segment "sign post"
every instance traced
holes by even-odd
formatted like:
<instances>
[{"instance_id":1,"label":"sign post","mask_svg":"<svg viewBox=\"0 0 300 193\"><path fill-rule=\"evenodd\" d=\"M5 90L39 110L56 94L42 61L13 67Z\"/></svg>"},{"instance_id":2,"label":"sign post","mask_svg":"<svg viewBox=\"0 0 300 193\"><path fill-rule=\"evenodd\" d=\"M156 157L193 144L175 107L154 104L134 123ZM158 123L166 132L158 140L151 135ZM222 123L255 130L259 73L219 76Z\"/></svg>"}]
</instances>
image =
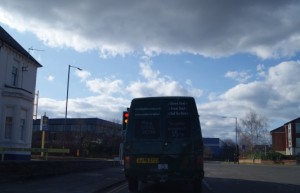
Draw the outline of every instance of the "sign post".
<instances>
[{"instance_id":1,"label":"sign post","mask_svg":"<svg viewBox=\"0 0 300 193\"><path fill-rule=\"evenodd\" d=\"M43 152L45 141L45 130L48 130L48 117L46 116L46 112L45 115L41 117L41 124L40 129L42 130L42 134L41 147L42 151L41 152L41 157L44 157L44 150Z\"/></svg>"}]
</instances>

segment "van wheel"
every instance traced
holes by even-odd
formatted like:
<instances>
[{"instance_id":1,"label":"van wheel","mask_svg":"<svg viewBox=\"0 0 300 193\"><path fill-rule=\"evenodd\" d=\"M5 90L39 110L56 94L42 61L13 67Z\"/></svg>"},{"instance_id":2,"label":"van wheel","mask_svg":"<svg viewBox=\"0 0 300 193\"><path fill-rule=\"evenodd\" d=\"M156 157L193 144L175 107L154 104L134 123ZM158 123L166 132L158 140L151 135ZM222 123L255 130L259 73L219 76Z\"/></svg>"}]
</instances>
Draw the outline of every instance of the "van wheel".
<instances>
[{"instance_id":1,"label":"van wheel","mask_svg":"<svg viewBox=\"0 0 300 193\"><path fill-rule=\"evenodd\" d=\"M137 192L138 190L138 180L134 178L129 178L128 181L128 188L130 192Z\"/></svg>"},{"instance_id":2,"label":"van wheel","mask_svg":"<svg viewBox=\"0 0 300 193\"><path fill-rule=\"evenodd\" d=\"M199 180L194 180L193 183L193 187L194 193L201 193L202 191L202 180L197 179Z\"/></svg>"}]
</instances>

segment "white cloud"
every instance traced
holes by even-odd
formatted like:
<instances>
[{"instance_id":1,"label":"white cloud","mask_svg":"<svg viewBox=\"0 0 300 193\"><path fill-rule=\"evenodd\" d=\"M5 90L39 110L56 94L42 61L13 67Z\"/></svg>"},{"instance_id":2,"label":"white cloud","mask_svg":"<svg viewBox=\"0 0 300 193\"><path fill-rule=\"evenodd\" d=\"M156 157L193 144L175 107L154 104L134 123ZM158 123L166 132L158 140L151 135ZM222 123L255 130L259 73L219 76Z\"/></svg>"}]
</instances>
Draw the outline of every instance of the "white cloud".
<instances>
[{"instance_id":1,"label":"white cloud","mask_svg":"<svg viewBox=\"0 0 300 193\"><path fill-rule=\"evenodd\" d=\"M140 75L135 82L130 82L128 87L124 88L124 82L116 77L112 77L100 79L86 79L86 86L97 95L93 96L73 99L69 98L68 117L100 117L108 120L121 119L121 112L130 105L130 100L127 96L135 97L177 95L187 95L194 96L198 102L198 108L204 136L211 137L234 138L234 128L235 124L234 119L222 119L221 116L236 117L240 120L248 111L253 110L267 117L273 122L280 121L283 123L299 116L300 108L299 102L300 94L300 61L288 61L280 63L268 69L264 69L265 73L265 77L259 81L254 81L247 83L241 83L233 87L222 93L213 93L209 94L210 100L207 102L200 102L203 92L201 89L193 87L192 81L187 79L185 83L180 83L156 70L152 69L151 60L150 63L144 62L140 65ZM65 101L61 101L42 97L39 101L39 112L43 115L45 111L51 117L64 117ZM149 74L154 74L154 76L149 76ZM258 70L262 69L261 65Z\"/></svg>"},{"instance_id":2,"label":"white cloud","mask_svg":"<svg viewBox=\"0 0 300 193\"><path fill-rule=\"evenodd\" d=\"M149 79L155 79L159 76L160 72L158 71L154 71L149 64L141 63L140 65L141 71L140 73L144 78Z\"/></svg>"},{"instance_id":3,"label":"white cloud","mask_svg":"<svg viewBox=\"0 0 300 193\"><path fill-rule=\"evenodd\" d=\"M220 99L224 100L231 103L232 104L243 105L244 107L251 108L249 107L258 109L267 107L268 106L268 102L273 99L277 97L277 93L273 91L272 86L272 85L262 82L250 82L252 83L244 84L240 84L230 89L226 92L224 94L220 95Z\"/></svg>"},{"instance_id":4,"label":"white cloud","mask_svg":"<svg viewBox=\"0 0 300 193\"><path fill-rule=\"evenodd\" d=\"M258 64L256 69L257 71L259 76L261 77L265 77L266 76L265 67L263 64L259 64L259 66Z\"/></svg>"},{"instance_id":5,"label":"white cloud","mask_svg":"<svg viewBox=\"0 0 300 193\"><path fill-rule=\"evenodd\" d=\"M76 70L75 73L81 80L82 82L89 78L91 75L91 73L87 71L83 70Z\"/></svg>"},{"instance_id":6,"label":"white cloud","mask_svg":"<svg viewBox=\"0 0 300 193\"><path fill-rule=\"evenodd\" d=\"M144 81L140 80L133 82L127 87L127 91L134 97L155 96L166 96L185 95L197 97L200 97L203 93L204 92L200 89L192 87L192 82L188 80L186 84L182 84L174 80L170 77L166 75L161 75L159 71L156 71L151 68L151 61L147 61L148 63L144 62L140 64L140 75L145 79Z\"/></svg>"},{"instance_id":7,"label":"white cloud","mask_svg":"<svg viewBox=\"0 0 300 193\"><path fill-rule=\"evenodd\" d=\"M130 101L126 99L118 97L114 97L106 95L100 95L94 96L74 99L70 98L68 101L68 117L70 118L74 117L79 118L87 118L96 117L107 120L113 121L117 120L121 120L121 112L127 108ZM49 117L52 118L65 117L65 101L56 100L47 98L39 98L39 110L40 114L44 114L46 112Z\"/></svg>"},{"instance_id":8,"label":"white cloud","mask_svg":"<svg viewBox=\"0 0 300 193\"><path fill-rule=\"evenodd\" d=\"M55 77L51 75L50 74L47 78L47 80L51 82L54 81Z\"/></svg>"},{"instance_id":9,"label":"white cloud","mask_svg":"<svg viewBox=\"0 0 300 193\"><path fill-rule=\"evenodd\" d=\"M299 106L300 90L300 61L286 61L272 67L265 71L265 75L263 80L240 84L237 85L220 94L212 93L209 97L211 98L210 102L202 104L198 104L199 113L202 115L202 120L204 128L208 133L210 128L224 128L224 123L221 123L212 127L210 123L217 120L222 116L229 116L243 118L244 114L252 110L267 117L274 122L281 121L282 124L289 120L299 117L300 110ZM257 69L262 71L262 65ZM207 117L208 114L215 115L211 117ZM272 130L276 128L268 128Z\"/></svg>"},{"instance_id":10,"label":"white cloud","mask_svg":"<svg viewBox=\"0 0 300 193\"><path fill-rule=\"evenodd\" d=\"M130 86L124 87L124 81L114 76L106 77L102 79L96 78L91 78L91 73L83 71L76 71L76 73L85 83L88 89L95 94L95 96L73 99L69 97L68 106L68 115L71 117L97 117L106 118L110 120L114 117L118 116L124 109L130 105L130 101L127 96L135 97L158 96L174 96L178 95L193 96L198 99L204 93L201 89L193 87L193 84L191 80L187 80L185 84L182 84L174 80L167 75L162 75L159 71L152 69L151 61L146 57L140 65L140 77L136 80L127 84ZM64 117L64 111L65 101L61 101L45 98L39 100L40 112L47 112L48 116L60 117Z\"/></svg>"},{"instance_id":11,"label":"white cloud","mask_svg":"<svg viewBox=\"0 0 300 193\"><path fill-rule=\"evenodd\" d=\"M142 82L140 81L132 83L127 89L132 95L134 97L157 96L167 96L182 95L186 95L187 91L177 82L173 80L169 80L164 78L159 78L159 79Z\"/></svg>"},{"instance_id":12,"label":"white cloud","mask_svg":"<svg viewBox=\"0 0 300 193\"><path fill-rule=\"evenodd\" d=\"M226 73L225 76L225 77L230 78L241 83L247 82L252 76L249 72L245 71L237 72L239 71L230 71Z\"/></svg>"},{"instance_id":13,"label":"white cloud","mask_svg":"<svg viewBox=\"0 0 300 193\"><path fill-rule=\"evenodd\" d=\"M106 57L129 54L135 52L143 52L150 56L165 53L175 54L186 52L211 57L218 57L231 55L236 53L245 52L251 53L263 58L291 56L300 51L299 45L300 41L300 25L298 17L300 10L300 1L278 1L270 3L257 0L251 1L235 1L231 0L218 2L189 0L185 1L177 0L163 1L157 0L149 1L104 1L92 0L83 2L79 0L65 1L41 1L33 0L25 3L15 0L2 0L0 7L0 17L2 23L23 32L32 32L47 45L53 47L69 47L81 52L91 50L99 50L100 57Z\"/></svg>"},{"instance_id":14,"label":"white cloud","mask_svg":"<svg viewBox=\"0 0 300 193\"><path fill-rule=\"evenodd\" d=\"M190 86L192 86L192 81L189 79L185 81L186 84Z\"/></svg>"},{"instance_id":15,"label":"white cloud","mask_svg":"<svg viewBox=\"0 0 300 193\"><path fill-rule=\"evenodd\" d=\"M88 80L87 79L86 84L90 91L91 91L98 94L108 95L118 93L122 93L124 89L123 88L123 81L118 79L110 78L98 79L98 78L96 79Z\"/></svg>"},{"instance_id":16,"label":"white cloud","mask_svg":"<svg viewBox=\"0 0 300 193\"><path fill-rule=\"evenodd\" d=\"M283 101L298 103L297 101L299 100L300 96L300 61L286 61L288 62L283 62L276 66L270 68L268 73L267 82L272 85L273 89L283 98Z\"/></svg>"},{"instance_id":17,"label":"white cloud","mask_svg":"<svg viewBox=\"0 0 300 193\"><path fill-rule=\"evenodd\" d=\"M39 117L45 113L50 117L64 117L65 109L65 101L59 101L54 99L46 98L39 98L38 103L39 101L38 108L39 108L38 111L40 114L41 115L37 117Z\"/></svg>"},{"instance_id":18,"label":"white cloud","mask_svg":"<svg viewBox=\"0 0 300 193\"><path fill-rule=\"evenodd\" d=\"M75 99L69 98L69 115L75 117L99 117L109 119L120 116L121 108L128 107L130 101L128 97L179 95L187 95L194 96L199 102L203 96L201 88L194 87L192 81L188 80L184 83L175 80L167 74L163 74L151 65L151 57L162 53L177 54L185 52L216 58L239 53L252 53L264 59L271 58L289 57L300 51L300 22L299 18L300 6L300 1L275 1L271 3L257 0L247 1L222 1L217 4L212 1L182 0L163 1L159 0L145 1L105 1L97 0L83 1L79 0L51 1L32 0L25 3L15 0L2 0L0 6L1 25L5 24L21 32L29 32L35 35L48 46L63 48L71 48L79 52L98 50L99 56L104 58L137 53L143 56L143 61L140 65L140 74L132 82L126 83L118 77L92 78L92 72L80 71L75 72L95 96ZM267 69L262 63L257 66L258 78L254 82L250 71L233 71L226 73L225 77L238 81L237 85L223 92L217 91L208 95L209 102L198 103L200 115L211 114L216 114L241 117L249 109L254 109L274 119L283 118L291 119L299 116L300 107L299 103L300 93L299 77L300 70L299 61L286 61ZM47 111L55 117L64 117L65 102L41 97L39 107L42 114ZM221 134L222 127L216 129L216 122L208 119L203 122L205 131L212 133L209 129L214 125L215 135ZM56 77L49 75L46 80L54 81ZM197 63L186 59L185 64Z\"/></svg>"}]
</instances>

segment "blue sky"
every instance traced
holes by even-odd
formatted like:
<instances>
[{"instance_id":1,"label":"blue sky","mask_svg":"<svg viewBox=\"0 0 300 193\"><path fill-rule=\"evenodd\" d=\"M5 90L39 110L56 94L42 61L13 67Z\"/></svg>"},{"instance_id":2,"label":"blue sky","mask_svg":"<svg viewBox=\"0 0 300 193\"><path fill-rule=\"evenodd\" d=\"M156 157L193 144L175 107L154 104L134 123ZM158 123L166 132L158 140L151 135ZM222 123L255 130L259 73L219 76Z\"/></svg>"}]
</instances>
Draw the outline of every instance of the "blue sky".
<instances>
[{"instance_id":1,"label":"blue sky","mask_svg":"<svg viewBox=\"0 0 300 193\"><path fill-rule=\"evenodd\" d=\"M223 119L219 116L243 118L251 110L268 118L270 125L269 130L275 129L288 121L299 117L300 79L300 63L299 59L300 43L300 21L298 17L300 10L300 2L296 1L217 1L174 0L166 1L111 1L45 1L29 0L26 4L16 0L2 0L0 7L0 25L27 50L31 48L45 51L30 50L30 54L44 66L38 70L36 88L39 92L39 116L45 113L51 118L64 117L67 81L68 65L80 67L81 71L71 67L69 94L68 117L96 117L112 121L121 122L121 112L130 106L131 98L149 96L188 95L196 98L204 137L234 138L235 119Z\"/></svg>"}]
</instances>

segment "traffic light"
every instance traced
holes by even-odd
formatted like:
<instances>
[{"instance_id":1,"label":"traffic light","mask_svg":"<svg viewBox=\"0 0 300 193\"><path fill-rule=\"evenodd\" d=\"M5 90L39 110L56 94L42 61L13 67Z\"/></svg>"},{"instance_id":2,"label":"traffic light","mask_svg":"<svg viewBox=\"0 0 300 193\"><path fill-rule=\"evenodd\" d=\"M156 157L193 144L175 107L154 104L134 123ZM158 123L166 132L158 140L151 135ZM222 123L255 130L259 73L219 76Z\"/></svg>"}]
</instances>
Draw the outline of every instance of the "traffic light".
<instances>
[{"instance_id":1,"label":"traffic light","mask_svg":"<svg viewBox=\"0 0 300 193\"><path fill-rule=\"evenodd\" d=\"M128 122L129 114L129 112L128 111L124 111L123 114L123 123L122 121L123 125L122 123L123 127L123 130L126 130Z\"/></svg>"}]
</instances>

